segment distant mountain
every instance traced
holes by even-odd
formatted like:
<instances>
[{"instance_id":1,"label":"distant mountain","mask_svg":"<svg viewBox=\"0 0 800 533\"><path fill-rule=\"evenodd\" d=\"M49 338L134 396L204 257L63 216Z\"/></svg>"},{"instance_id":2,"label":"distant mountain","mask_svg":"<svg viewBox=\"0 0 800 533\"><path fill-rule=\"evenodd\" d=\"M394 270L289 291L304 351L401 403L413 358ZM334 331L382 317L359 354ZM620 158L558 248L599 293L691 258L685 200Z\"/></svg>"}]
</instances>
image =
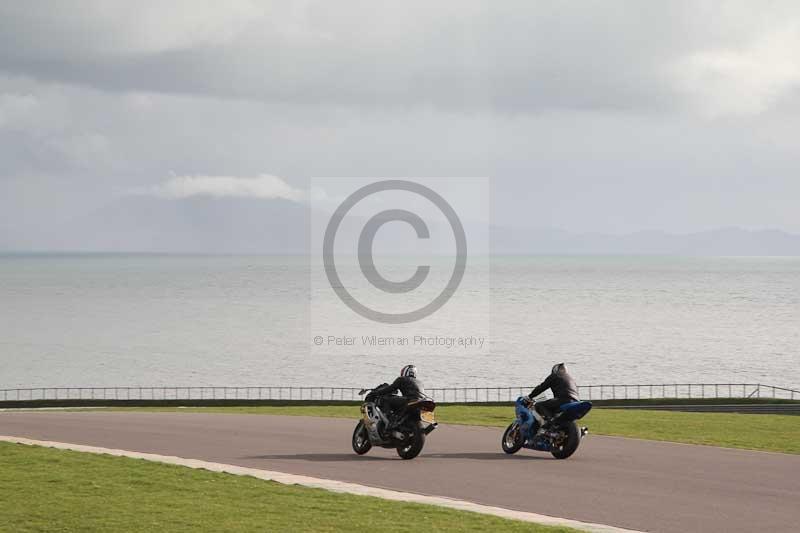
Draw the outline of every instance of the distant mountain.
<instances>
[{"instance_id":1,"label":"distant mountain","mask_svg":"<svg viewBox=\"0 0 800 533\"><path fill-rule=\"evenodd\" d=\"M99 210L56 227L45 228L36 233L13 238L0 231L0 250L84 251L249 254L306 254L309 248L310 214L307 206L289 200L195 197L183 199L169 199L150 196L126 196ZM490 231L491 249L494 254L556 255L563 254L587 255L608 254L699 255L759 255L800 256L800 236L777 230L752 231L738 228L728 228L688 234L673 234L657 231L638 232L624 235L610 235L598 233L573 233L557 229L531 229L492 227ZM407 229L387 226L381 236L390 240L396 235L408 234ZM379 247L391 250L383 241Z\"/></svg>"}]
</instances>

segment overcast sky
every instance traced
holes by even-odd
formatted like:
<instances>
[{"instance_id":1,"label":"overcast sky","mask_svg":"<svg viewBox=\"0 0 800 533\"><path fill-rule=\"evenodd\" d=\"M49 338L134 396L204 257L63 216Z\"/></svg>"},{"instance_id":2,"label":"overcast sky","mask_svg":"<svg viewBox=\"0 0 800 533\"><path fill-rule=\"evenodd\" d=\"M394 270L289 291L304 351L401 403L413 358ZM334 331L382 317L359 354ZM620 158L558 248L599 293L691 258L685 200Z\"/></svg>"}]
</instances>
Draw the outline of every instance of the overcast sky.
<instances>
[{"instance_id":1,"label":"overcast sky","mask_svg":"<svg viewBox=\"0 0 800 533\"><path fill-rule=\"evenodd\" d=\"M301 198L317 176L488 176L494 178L493 211L496 224L616 233L655 229L682 233L732 225L800 232L800 6L797 2L604 1L590 2L265 2L119 2L101 0L73 2L0 2L0 236L21 244L33 229L59 224L114 203L132 193L180 199L193 194Z\"/></svg>"}]
</instances>

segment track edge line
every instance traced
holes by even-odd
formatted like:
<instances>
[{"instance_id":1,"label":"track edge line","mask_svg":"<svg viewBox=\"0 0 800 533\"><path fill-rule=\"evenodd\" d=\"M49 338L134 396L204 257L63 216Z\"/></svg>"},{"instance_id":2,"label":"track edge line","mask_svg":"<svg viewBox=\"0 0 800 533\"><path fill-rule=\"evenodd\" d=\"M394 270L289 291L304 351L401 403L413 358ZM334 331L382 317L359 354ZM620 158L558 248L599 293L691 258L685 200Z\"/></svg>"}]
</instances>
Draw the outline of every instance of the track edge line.
<instances>
[{"instance_id":1,"label":"track edge line","mask_svg":"<svg viewBox=\"0 0 800 533\"><path fill-rule=\"evenodd\" d=\"M249 476L288 485L296 485L361 496L370 496L395 501L425 504L528 522L537 523L543 525L569 527L593 533L644 533L640 531L552 516L485 505L464 500L399 491L340 481L287 473L179 457L61 442L39 440L20 437L0 435L0 441L25 445L46 447L88 453L132 458L242 476Z\"/></svg>"}]
</instances>

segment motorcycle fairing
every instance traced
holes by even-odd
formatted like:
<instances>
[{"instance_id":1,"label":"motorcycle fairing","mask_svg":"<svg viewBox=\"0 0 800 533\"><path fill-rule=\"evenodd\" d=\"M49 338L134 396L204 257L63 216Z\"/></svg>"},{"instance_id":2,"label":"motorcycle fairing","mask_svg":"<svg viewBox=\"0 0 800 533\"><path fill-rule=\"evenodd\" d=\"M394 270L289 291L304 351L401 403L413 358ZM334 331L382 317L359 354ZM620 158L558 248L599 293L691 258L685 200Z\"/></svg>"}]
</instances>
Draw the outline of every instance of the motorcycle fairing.
<instances>
[{"instance_id":1,"label":"motorcycle fairing","mask_svg":"<svg viewBox=\"0 0 800 533\"><path fill-rule=\"evenodd\" d=\"M384 441L383 440L380 435L379 424L384 426L389 423L386 416L376 404L372 403L368 403L363 405L362 406L362 410L363 420L368 432L370 439L373 444L378 444Z\"/></svg>"},{"instance_id":2,"label":"motorcycle fairing","mask_svg":"<svg viewBox=\"0 0 800 533\"><path fill-rule=\"evenodd\" d=\"M592 408L592 403L588 401L575 401L562 404L559 409L562 413L560 419L568 421L582 419Z\"/></svg>"},{"instance_id":3,"label":"motorcycle fairing","mask_svg":"<svg viewBox=\"0 0 800 533\"><path fill-rule=\"evenodd\" d=\"M526 406L526 397L519 397L515 403L515 411L524 439L528 440L535 434L538 429L538 423L531 410Z\"/></svg>"},{"instance_id":4,"label":"motorcycle fairing","mask_svg":"<svg viewBox=\"0 0 800 533\"><path fill-rule=\"evenodd\" d=\"M413 407L421 409L419 410L432 411L435 409L435 402L429 399L425 398L418 399L412 400L408 402L408 407Z\"/></svg>"}]
</instances>

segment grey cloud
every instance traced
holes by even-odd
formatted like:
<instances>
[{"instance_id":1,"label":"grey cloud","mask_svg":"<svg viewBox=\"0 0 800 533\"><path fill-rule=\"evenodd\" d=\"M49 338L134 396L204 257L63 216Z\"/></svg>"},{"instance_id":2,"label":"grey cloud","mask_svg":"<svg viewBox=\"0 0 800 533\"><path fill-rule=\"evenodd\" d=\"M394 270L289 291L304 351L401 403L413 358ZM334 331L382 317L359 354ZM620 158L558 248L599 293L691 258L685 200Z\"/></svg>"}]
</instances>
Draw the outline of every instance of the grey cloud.
<instances>
[{"instance_id":1,"label":"grey cloud","mask_svg":"<svg viewBox=\"0 0 800 533\"><path fill-rule=\"evenodd\" d=\"M241 2L224 9L217 3L120 3L84 2L81 9L57 3L6 3L0 6L0 247L35 246L39 228L64 224L100 209L112 210L126 190L155 187L168 176L281 176L294 189L305 190L312 176L488 176L494 178L493 213L499 225L517 227L557 227L576 232L624 233L648 229L684 233L737 225L800 232L795 198L800 197L800 142L797 133L797 3L773 2L768 9L750 2L596 2L573 4L477 2L411 3ZM192 205L212 206L209 202L159 203L166 213L169 207L189 211ZM134 203L119 225L135 219Z\"/></svg>"},{"instance_id":2,"label":"grey cloud","mask_svg":"<svg viewBox=\"0 0 800 533\"><path fill-rule=\"evenodd\" d=\"M78 12L71 5L32 12L15 6L0 15L0 68L42 80L80 84L112 91L151 91L302 104L389 107L428 106L459 110L540 111L550 109L679 109L694 98L704 101L732 91L732 97L761 98L762 88L754 88L755 96L736 88L747 72L732 66L712 90L702 85L709 77L718 76L716 57L736 57L743 45L758 48L758 42L769 41L772 30L795 35L797 29L780 22L785 15L799 12L792 3L775 4L766 16L774 24L742 26L741 18L763 10L754 4L679 2L662 3L602 2L557 5L526 2L497 3L473 2L426 3L234 3L234 9L220 10L217 4L190 3L183 12L162 12L164 3L144 3L135 10L109 2L88 4ZM794 79L766 79L779 94L794 87ZM791 58L791 50L781 51L779 42L772 51Z\"/></svg>"}]
</instances>

